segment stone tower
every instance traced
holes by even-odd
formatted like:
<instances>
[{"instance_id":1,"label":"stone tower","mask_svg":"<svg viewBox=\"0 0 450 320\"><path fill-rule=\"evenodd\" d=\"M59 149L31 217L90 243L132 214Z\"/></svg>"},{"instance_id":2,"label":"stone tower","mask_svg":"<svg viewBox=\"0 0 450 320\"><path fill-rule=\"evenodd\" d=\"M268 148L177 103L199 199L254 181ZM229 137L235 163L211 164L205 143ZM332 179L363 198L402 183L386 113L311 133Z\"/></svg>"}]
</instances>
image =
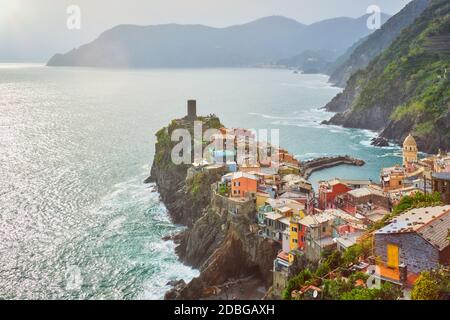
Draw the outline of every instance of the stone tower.
<instances>
[{"instance_id":1,"label":"stone tower","mask_svg":"<svg viewBox=\"0 0 450 320\"><path fill-rule=\"evenodd\" d=\"M187 107L187 119L191 120L195 120L197 118L196 107L196 100L188 100Z\"/></svg>"},{"instance_id":2,"label":"stone tower","mask_svg":"<svg viewBox=\"0 0 450 320\"><path fill-rule=\"evenodd\" d=\"M414 138L411 134L409 134L404 141L403 146L403 166L406 166L408 163L413 162L417 162L418 158L418 149L417 144Z\"/></svg>"}]
</instances>

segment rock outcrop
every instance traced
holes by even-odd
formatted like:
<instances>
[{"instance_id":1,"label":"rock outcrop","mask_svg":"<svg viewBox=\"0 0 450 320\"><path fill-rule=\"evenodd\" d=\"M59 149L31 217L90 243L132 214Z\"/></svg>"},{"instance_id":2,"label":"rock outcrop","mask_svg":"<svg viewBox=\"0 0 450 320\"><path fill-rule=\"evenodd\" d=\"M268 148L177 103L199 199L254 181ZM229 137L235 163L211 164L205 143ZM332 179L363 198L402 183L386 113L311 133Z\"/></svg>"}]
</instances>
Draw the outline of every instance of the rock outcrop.
<instances>
[{"instance_id":1,"label":"rock outcrop","mask_svg":"<svg viewBox=\"0 0 450 320\"><path fill-rule=\"evenodd\" d=\"M271 283L271 269L273 261L279 249L279 244L263 239L257 235L257 227L255 223L255 205L253 201L235 203L231 200L216 193L212 185L220 179L222 172L215 170L195 170L185 165L175 165L171 162L170 155L173 145L170 139L171 132L178 128L192 129L188 121L175 121L169 126L157 132L157 139L155 157L151 171L151 175L147 182L155 182L162 199L166 206L174 222L186 225L187 229L173 238L177 246L176 251L182 261L199 269L201 273L199 277L194 279L188 284L177 282L173 289L167 293L166 299L192 299L205 298L217 294L217 288L231 279L239 279L251 276L259 278L262 286L269 287ZM219 119L212 117L201 118L204 122L204 129L221 126Z\"/></svg>"}]
</instances>

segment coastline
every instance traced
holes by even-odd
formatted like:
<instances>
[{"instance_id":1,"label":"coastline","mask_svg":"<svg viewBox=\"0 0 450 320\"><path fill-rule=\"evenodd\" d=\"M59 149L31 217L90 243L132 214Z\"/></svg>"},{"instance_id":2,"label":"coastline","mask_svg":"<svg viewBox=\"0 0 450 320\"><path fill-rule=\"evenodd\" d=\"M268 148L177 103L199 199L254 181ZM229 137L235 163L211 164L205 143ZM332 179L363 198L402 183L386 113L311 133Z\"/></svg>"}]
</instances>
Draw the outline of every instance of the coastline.
<instances>
[{"instance_id":1,"label":"coastline","mask_svg":"<svg viewBox=\"0 0 450 320\"><path fill-rule=\"evenodd\" d=\"M254 231L258 229L255 219L256 206L253 200L236 204L240 207L238 215L230 214L227 209L233 200L220 195L210 186L220 180L225 171L215 169L208 172L198 171L189 165L176 166L170 162L170 151L172 147L169 137L172 131L179 127L191 126L184 120L173 120L170 126L162 129L157 134L158 140L155 147L156 153L150 176L145 182L156 183L162 201L166 206L171 220L175 223L185 225L187 229L163 240L173 240L176 245L176 254L181 262L200 271L200 275L187 284L183 281L172 281L172 288L165 294L165 299L263 299L272 285L271 269L273 260L279 250L279 243L261 237ZM307 179L312 173L332 167L343 165L363 166L366 162L347 156L323 157L301 163L298 175ZM207 123L205 131L213 122L220 121L216 118L202 117ZM241 261L241 265L229 265L228 261Z\"/></svg>"}]
</instances>

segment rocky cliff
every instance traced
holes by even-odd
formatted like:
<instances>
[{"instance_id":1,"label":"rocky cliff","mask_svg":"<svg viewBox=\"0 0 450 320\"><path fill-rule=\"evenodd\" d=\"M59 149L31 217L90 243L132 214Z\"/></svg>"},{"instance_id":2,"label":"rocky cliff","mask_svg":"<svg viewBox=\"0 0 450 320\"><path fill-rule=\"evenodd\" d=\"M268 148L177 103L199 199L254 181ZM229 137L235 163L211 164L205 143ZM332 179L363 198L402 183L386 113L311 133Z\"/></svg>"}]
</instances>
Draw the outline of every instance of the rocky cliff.
<instances>
[{"instance_id":1,"label":"rocky cliff","mask_svg":"<svg viewBox=\"0 0 450 320\"><path fill-rule=\"evenodd\" d=\"M350 127L376 130L381 132L381 137L400 143L411 131L415 137L422 152L436 153L438 148L450 149L450 82L448 72L450 68L450 3L445 0L432 0L430 4L411 27L405 29L389 48L371 62L367 68L359 71L352 76L348 82L345 90L334 98L325 108L330 111L339 112L328 123Z\"/></svg>"},{"instance_id":2,"label":"rocky cliff","mask_svg":"<svg viewBox=\"0 0 450 320\"><path fill-rule=\"evenodd\" d=\"M214 182L218 181L222 173L218 170L195 170L186 165L175 165L170 161L170 156L173 145L169 138L173 130L180 128L192 129L188 121L174 121L171 125L160 130L157 134L156 152L151 171L151 175L147 182L156 182L162 200L165 204L174 222L189 226L186 230L173 238L177 245L176 251L182 261L199 269L201 273L199 277L194 279L189 284L180 283L166 295L166 299L194 299L203 298L220 293L220 287L231 280L242 279L250 276L258 279L263 286L270 287L271 277L271 269L273 260L279 249L279 245L269 241L265 241L256 234L255 215L255 206L253 201L236 204L215 192L212 186ZM201 118L205 122L204 129L220 126L220 121L214 117Z\"/></svg>"},{"instance_id":3,"label":"rocky cliff","mask_svg":"<svg viewBox=\"0 0 450 320\"><path fill-rule=\"evenodd\" d=\"M403 29L411 25L420 14L424 11L430 0L414 0L407 5L398 13L392 17L378 30L359 42L345 53L332 68L329 81L335 85L340 87L344 87L351 76L359 70L366 68L373 59L390 46L395 39L399 36Z\"/></svg>"}]
</instances>

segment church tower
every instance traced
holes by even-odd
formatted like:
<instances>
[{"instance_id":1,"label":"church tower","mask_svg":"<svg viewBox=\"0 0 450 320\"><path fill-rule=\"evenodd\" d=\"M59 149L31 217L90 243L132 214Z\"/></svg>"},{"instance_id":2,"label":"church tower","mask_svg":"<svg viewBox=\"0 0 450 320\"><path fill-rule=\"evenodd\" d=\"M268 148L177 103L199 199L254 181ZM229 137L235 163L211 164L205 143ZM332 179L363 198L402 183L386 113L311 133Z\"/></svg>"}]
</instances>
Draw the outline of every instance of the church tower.
<instances>
[{"instance_id":1,"label":"church tower","mask_svg":"<svg viewBox=\"0 0 450 320\"><path fill-rule=\"evenodd\" d=\"M403 146L403 166L407 166L408 163L413 162L417 162L418 158L418 149L417 144L414 138L411 134L409 134L404 141Z\"/></svg>"}]
</instances>

